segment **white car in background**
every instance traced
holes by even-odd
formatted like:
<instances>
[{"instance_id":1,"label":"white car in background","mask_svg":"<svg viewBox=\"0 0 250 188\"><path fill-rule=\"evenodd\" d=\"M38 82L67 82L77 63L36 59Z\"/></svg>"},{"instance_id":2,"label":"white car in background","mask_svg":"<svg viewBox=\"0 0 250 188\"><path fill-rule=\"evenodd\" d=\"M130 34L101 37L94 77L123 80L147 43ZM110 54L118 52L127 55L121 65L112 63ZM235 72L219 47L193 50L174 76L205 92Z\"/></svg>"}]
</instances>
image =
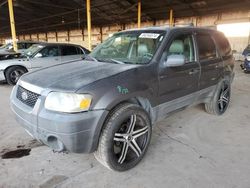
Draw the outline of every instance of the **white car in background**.
<instances>
[{"instance_id":1,"label":"white car in background","mask_svg":"<svg viewBox=\"0 0 250 188\"><path fill-rule=\"evenodd\" d=\"M89 52L88 50L78 45L69 44L53 43L42 43L40 44L34 44L27 50L24 53L20 58L5 60L0 61L0 81L7 81L7 83L11 85L15 85L20 77L22 75L27 72L32 71L62 63L74 60L79 60L84 58Z\"/></svg>"},{"instance_id":2,"label":"white car in background","mask_svg":"<svg viewBox=\"0 0 250 188\"><path fill-rule=\"evenodd\" d=\"M27 41L18 41L17 44L18 51L15 53L23 53L30 47L34 44L37 44L41 42ZM13 47L13 43L8 43L0 47L0 55L4 54L3 55L10 53L13 53L14 52Z\"/></svg>"}]
</instances>

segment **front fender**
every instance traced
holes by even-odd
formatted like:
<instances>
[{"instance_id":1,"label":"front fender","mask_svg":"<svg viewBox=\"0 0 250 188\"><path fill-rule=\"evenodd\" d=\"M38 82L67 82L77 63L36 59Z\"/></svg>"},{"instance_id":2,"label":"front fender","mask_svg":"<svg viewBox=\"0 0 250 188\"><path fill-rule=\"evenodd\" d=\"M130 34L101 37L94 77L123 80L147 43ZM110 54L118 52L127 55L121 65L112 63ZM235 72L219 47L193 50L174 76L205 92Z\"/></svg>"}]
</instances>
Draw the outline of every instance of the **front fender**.
<instances>
[{"instance_id":1,"label":"front fender","mask_svg":"<svg viewBox=\"0 0 250 188\"><path fill-rule=\"evenodd\" d=\"M4 60L0 62L0 70L4 70L8 68L8 67L15 66L20 66L24 67L28 70L30 68L29 63L26 59L14 59L10 60Z\"/></svg>"},{"instance_id":2,"label":"front fender","mask_svg":"<svg viewBox=\"0 0 250 188\"><path fill-rule=\"evenodd\" d=\"M130 70L132 71L121 73L121 74L110 77L100 80L93 84L89 86L78 91L78 93L88 93L92 95L93 99L91 107L92 110L98 110L102 109L109 110L113 109L116 105L122 102L128 101L135 98L143 98L148 100L153 107L155 100L157 92L158 84L156 76L152 76L153 73L149 71L148 73L142 72L138 73L138 70ZM145 82L145 77L147 79Z\"/></svg>"},{"instance_id":3,"label":"front fender","mask_svg":"<svg viewBox=\"0 0 250 188\"><path fill-rule=\"evenodd\" d=\"M136 91L132 91L134 90L130 87L127 88L128 89L128 93L120 93L119 89L116 87L113 87L115 88L107 92L98 99L93 106L93 109L102 109L111 110L116 106L121 103L126 101L130 101L132 99L140 98L144 98L148 100L150 102L153 97L153 91L148 88L142 88L142 87ZM118 86L118 87L122 87L126 88L124 86Z\"/></svg>"}]
</instances>

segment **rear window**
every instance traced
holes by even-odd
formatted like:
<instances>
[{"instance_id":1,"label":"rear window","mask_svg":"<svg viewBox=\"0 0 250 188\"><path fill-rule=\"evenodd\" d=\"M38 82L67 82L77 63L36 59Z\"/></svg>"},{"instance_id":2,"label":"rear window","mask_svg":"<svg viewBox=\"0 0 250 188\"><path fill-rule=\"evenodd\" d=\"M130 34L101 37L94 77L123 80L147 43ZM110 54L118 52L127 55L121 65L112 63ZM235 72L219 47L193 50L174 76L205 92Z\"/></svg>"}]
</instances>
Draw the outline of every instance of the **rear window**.
<instances>
[{"instance_id":1,"label":"rear window","mask_svg":"<svg viewBox=\"0 0 250 188\"><path fill-rule=\"evenodd\" d=\"M215 39L219 49L220 53L221 56L224 57L230 55L231 55L231 48L229 43L225 36L221 33L216 33L214 36Z\"/></svg>"},{"instance_id":2,"label":"rear window","mask_svg":"<svg viewBox=\"0 0 250 188\"><path fill-rule=\"evenodd\" d=\"M76 48L77 47L71 46L62 46L61 48L62 52L62 56L72 55L76 55L79 54L79 53Z\"/></svg>"},{"instance_id":3,"label":"rear window","mask_svg":"<svg viewBox=\"0 0 250 188\"><path fill-rule=\"evenodd\" d=\"M197 40L199 55L199 59L201 60L212 59L217 57L216 52L216 47L213 40L212 39L210 35L206 34L197 34Z\"/></svg>"}]
</instances>

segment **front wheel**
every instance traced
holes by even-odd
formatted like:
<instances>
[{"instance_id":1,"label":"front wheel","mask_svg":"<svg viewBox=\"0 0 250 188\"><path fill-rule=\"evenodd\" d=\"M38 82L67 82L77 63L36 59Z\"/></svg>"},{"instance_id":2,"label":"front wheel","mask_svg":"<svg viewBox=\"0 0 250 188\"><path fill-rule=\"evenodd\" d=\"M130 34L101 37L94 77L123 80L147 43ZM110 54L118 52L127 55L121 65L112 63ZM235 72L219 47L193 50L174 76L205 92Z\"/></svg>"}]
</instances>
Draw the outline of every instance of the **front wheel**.
<instances>
[{"instance_id":1,"label":"front wheel","mask_svg":"<svg viewBox=\"0 0 250 188\"><path fill-rule=\"evenodd\" d=\"M231 91L231 85L229 81L227 80L223 80L218 86L215 92L213 97L210 102L205 104L205 108L208 113L216 115L222 115L227 109L230 101Z\"/></svg>"},{"instance_id":2,"label":"front wheel","mask_svg":"<svg viewBox=\"0 0 250 188\"><path fill-rule=\"evenodd\" d=\"M152 132L150 119L146 111L139 106L138 105L126 103L119 106L113 110L107 119L99 139L99 143L98 148L94 155L95 155L96 159L100 162L105 166L112 170L119 171L124 171L132 168L138 164L146 153L151 137L151 132Z\"/></svg>"},{"instance_id":3,"label":"front wheel","mask_svg":"<svg viewBox=\"0 0 250 188\"><path fill-rule=\"evenodd\" d=\"M19 79L23 74L27 72L27 70L23 68L18 66L13 66L15 67L11 67L6 70L5 74L7 83L10 85L15 85Z\"/></svg>"}]
</instances>

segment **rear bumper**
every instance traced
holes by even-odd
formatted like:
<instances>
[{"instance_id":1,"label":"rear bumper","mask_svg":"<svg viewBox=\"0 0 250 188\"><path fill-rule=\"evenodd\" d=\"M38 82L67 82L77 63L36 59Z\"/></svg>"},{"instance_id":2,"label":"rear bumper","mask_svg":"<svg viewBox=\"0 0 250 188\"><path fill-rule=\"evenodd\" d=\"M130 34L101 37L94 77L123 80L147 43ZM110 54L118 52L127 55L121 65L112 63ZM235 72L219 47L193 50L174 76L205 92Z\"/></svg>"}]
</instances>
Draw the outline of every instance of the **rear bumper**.
<instances>
[{"instance_id":1,"label":"rear bumper","mask_svg":"<svg viewBox=\"0 0 250 188\"><path fill-rule=\"evenodd\" d=\"M17 121L21 124L30 135L41 142L47 145L56 151L62 151L66 150L71 152L80 153L89 153L95 151L98 143L99 134L100 134L102 126L107 115L109 111L103 110L99 110L73 114L61 113L49 111L44 108L44 100L45 98L41 95L37 101L33 109L20 101L16 97L16 87L14 87L11 96L11 107L16 116Z\"/></svg>"}]
</instances>

